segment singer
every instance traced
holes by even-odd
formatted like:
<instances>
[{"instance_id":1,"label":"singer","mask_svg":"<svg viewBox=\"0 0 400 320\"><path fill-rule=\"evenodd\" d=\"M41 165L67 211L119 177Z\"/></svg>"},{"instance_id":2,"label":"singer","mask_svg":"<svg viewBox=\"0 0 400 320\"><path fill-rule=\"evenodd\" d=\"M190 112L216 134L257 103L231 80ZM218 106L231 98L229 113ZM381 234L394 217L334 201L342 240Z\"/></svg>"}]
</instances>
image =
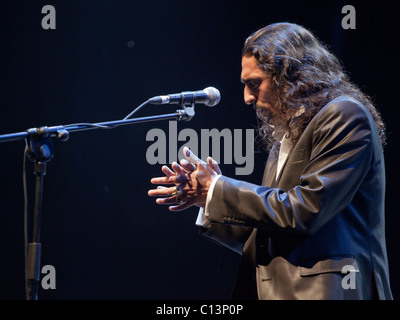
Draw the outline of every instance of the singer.
<instances>
[{"instance_id":1,"label":"singer","mask_svg":"<svg viewBox=\"0 0 400 320\"><path fill-rule=\"evenodd\" d=\"M151 179L151 183L159 186L148 191L148 195L156 197L156 204L167 205L171 211L181 211L193 206L200 207L197 219L201 234L237 252L242 258L231 299L258 299L262 300L285 299L354 300L393 299L390 286L385 233L385 173L383 149L386 143L384 122L371 101L349 78L338 59L309 31L300 25L289 23L275 23L262 28L248 37L243 46L241 80L244 86L244 102L253 107L259 120L259 132L269 154L260 186L223 175L217 163L209 156L204 163L189 150L185 150L186 160L161 168L164 176Z\"/></svg>"}]
</instances>

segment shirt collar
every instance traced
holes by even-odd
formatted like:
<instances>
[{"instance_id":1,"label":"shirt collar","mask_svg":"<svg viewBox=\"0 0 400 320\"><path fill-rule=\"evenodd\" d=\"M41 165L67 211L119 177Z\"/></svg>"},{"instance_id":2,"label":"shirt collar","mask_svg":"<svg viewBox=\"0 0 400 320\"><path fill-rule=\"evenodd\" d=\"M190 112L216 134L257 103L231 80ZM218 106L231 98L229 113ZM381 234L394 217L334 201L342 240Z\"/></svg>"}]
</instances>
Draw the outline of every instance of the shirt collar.
<instances>
[{"instance_id":1,"label":"shirt collar","mask_svg":"<svg viewBox=\"0 0 400 320\"><path fill-rule=\"evenodd\" d=\"M274 130L272 134L273 138L277 141L281 142L281 144L284 139L286 140L287 138L287 130L284 125L281 125L274 127ZM305 107L303 106L301 106L294 116L292 120L292 121L304 113L305 109Z\"/></svg>"}]
</instances>

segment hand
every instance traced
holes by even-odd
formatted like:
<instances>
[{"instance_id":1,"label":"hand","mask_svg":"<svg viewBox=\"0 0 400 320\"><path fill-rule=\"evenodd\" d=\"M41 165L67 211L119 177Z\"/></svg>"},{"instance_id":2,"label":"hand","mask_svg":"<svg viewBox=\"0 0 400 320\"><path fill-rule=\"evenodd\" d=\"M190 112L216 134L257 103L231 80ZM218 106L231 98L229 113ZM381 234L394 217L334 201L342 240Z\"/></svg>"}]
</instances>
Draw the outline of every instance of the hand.
<instances>
[{"instance_id":1,"label":"hand","mask_svg":"<svg viewBox=\"0 0 400 320\"><path fill-rule=\"evenodd\" d=\"M172 185L171 187L159 186L155 189L149 190L147 195L161 197L156 199L157 204L171 205L168 210L175 211L182 211L194 205L205 208L207 194L213 179L222 173L216 161L210 157L207 158L207 163L198 158L198 157L186 147L183 149L186 159L181 159L180 164L174 162L171 166L172 170L166 166L162 166L162 172L166 175L162 177L151 178L151 184ZM178 194L174 194L177 190Z\"/></svg>"}]
</instances>

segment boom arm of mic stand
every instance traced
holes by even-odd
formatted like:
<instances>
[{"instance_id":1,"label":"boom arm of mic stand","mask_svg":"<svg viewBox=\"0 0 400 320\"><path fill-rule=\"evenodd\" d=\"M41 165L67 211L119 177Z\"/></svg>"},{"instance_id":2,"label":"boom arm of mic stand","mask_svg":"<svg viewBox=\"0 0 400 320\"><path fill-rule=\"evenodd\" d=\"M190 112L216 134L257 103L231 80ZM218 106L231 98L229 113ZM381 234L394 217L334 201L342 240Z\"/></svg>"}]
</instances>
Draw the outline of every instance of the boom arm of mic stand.
<instances>
[{"instance_id":1,"label":"boom arm of mic stand","mask_svg":"<svg viewBox=\"0 0 400 320\"><path fill-rule=\"evenodd\" d=\"M64 141L68 140L70 131L79 131L95 129L111 129L123 125L161 120L166 120L175 119L179 121L190 121L194 115L194 104L190 108L182 104L183 109L179 110L175 113L146 117L104 122L91 124L87 123L53 126L49 127L45 126L38 128L33 128L22 132L0 135L0 142L5 142L25 139L27 149L27 156L34 164L34 172L36 176L36 184L35 201L33 223L33 232L32 241L28 246L25 259L26 296L27 300L38 300L38 289L40 278L40 260L41 256L40 227L43 193L43 179L46 172L46 163L53 158L53 147L51 138L57 137L59 140Z\"/></svg>"},{"instance_id":2,"label":"boom arm of mic stand","mask_svg":"<svg viewBox=\"0 0 400 320\"><path fill-rule=\"evenodd\" d=\"M38 133L39 129L44 130L52 137L56 137L63 141L69 140L69 132L76 131L80 131L98 129L110 129L125 125L162 120L167 120L190 121L194 115L194 107L187 107L183 105L183 109L178 110L174 113L152 116L104 122L94 123L80 123L74 124L53 126L49 127L33 128L22 132L12 133L0 135L0 143L20 140L28 138L35 133Z\"/></svg>"}]
</instances>

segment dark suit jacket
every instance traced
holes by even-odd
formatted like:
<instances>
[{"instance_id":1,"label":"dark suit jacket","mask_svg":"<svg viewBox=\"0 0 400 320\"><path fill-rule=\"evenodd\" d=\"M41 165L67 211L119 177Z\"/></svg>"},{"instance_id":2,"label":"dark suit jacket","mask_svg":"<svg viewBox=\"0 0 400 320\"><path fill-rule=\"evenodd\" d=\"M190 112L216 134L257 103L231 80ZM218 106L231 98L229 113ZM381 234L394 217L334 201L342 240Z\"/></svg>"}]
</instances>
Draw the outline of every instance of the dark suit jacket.
<instances>
[{"instance_id":1,"label":"dark suit jacket","mask_svg":"<svg viewBox=\"0 0 400 320\"><path fill-rule=\"evenodd\" d=\"M273 149L270 153L261 186L222 176L217 181L210 201L205 208L205 213L212 222L211 227L202 231L205 236L243 255L232 298L241 299L392 299L389 277L385 238L384 202L385 198L385 173L383 152L377 130L371 115L361 103L343 96L333 100L318 112L308 125L288 156L280 175L276 180L277 158Z\"/></svg>"}]
</instances>

